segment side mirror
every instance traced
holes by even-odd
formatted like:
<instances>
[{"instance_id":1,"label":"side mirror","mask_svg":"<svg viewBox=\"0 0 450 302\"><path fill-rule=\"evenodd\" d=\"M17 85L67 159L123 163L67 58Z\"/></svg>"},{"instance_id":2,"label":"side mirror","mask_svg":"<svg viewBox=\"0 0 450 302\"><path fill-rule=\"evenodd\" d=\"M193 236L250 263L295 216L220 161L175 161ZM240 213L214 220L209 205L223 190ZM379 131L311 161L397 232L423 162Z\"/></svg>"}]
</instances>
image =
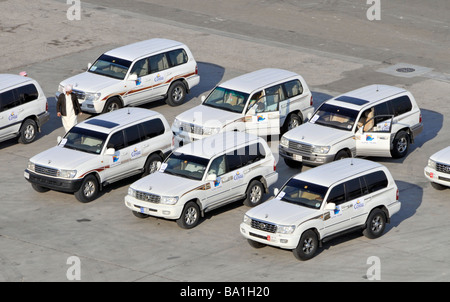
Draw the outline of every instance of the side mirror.
<instances>
[{"instance_id":1,"label":"side mirror","mask_svg":"<svg viewBox=\"0 0 450 302\"><path fill-rule=\"evenodd\" d=\"M279 189L278 188L274 188L274 196L277 196L279 192Z\"/></svg>"},{"instance_id":2,"label":"side mirror","mask_svg":"<svg viewBox=\"0 0 450 302\"><path fill-rule=\"evenodd\" d=\"M128 77L128 81L136 81L138 78L136 74L130 74Z\"/></svg>"},{"instance_id":3,"label":"side mirror","mask_svg":"<svg viewBox=\"0 0 450 302\"><path fill-rule=\"evenodd\" d=\"M161 167L162 163L158 161L156 164L156 170L159 170Z\"/></svg>"},{"instance_id":4,"label":"side mirror","mask_svg":"<svg viewBox=\"0 0 450 302\"><path fill-rule=\"evenodd\" d=\"M87 67L88 70L92 67L92 63L88 63L88 66L87 64L88 68Z\"/></svg>"},{"instance_id":5,"label":"side mirror","mask_svg":"<svg viewBox=\"0 0 450 302\"><path fill-rule=\"evenodd\" d=\"M335 210L336 206L335 203L327 203L325 207L325 210Z\"/></svg>"},{"instance_id":6,"label":"side mirror","mask_svg":"<svg viewBox=\"0 0 450 302\"><path fill-rule=\"evenodd\" d=\"M202 104L205 100L206 98L203 94L201 97L201 102Z\"/></svg>"},{"instance_id":7,"label":"side mirror","mask_svg":"<svg viewBox=\"0 0 450 302\"><path fill-rule=\"evenodd\" d=\"M63 137L59 136L57 138L57 144L59 144L61 142L62 138Z\"/></svg>"},{"instance_id":8,"label":"side mirror","mask_svg":"<svg viewBox=\"0 0 450 302\"><path fill-rule=\"evenodd\" d=\"M109 148L105 151L105 155L113 156L115 153L115 149L113 148Z\"/></svg>"},{"instance_id":9,"label":"side mirror","mask_svg":"<svg viewBox=\"0 0 450 302\"><path fill-rule=\"evenodd\" d=\"M310 120L313 115L313 113L308 113L307 115L307 119Z\"/></svg>"},{"instance_id":10,"label":"side mirror","mask_svg":"<svg viewBox=\"0 0 450 302\"><path fill-rule=\"evenodd\" d=\"M207 181L216 181L217 179L217 175L215 174L208 174L207 179Z\"/></svg>"}]
</instances>

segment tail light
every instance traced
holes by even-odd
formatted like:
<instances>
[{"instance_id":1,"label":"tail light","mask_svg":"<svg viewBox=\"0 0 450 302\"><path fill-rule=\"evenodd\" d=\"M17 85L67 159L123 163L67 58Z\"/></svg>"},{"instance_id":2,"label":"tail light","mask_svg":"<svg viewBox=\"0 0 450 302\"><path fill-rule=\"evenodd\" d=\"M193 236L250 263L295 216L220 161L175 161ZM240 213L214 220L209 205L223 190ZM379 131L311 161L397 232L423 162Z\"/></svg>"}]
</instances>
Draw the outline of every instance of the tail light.
<instances>
[{"instance_id":1,"label":"tail light","mask_svg":"<svg viewBox=\"0 0 450 302\"><path fill-rule=\"evenodd\" d=\"M419 121L419 123L422 123L422 114L420 114Z\"/></svg>"},{"instance_id":2,"label":"tail light","mask_svg":"<svg viewBox=\"0 0 450 302\"><path fill-rule=\"evenodd\" d=\"M48 111L48 102L46 102L46 111Z\"/></svg>"},{"instance_id":3,"label":"tail light","mask_svg":"<svg viewBox=\"0 0 450 302\"><path fill-rule=\"evenodd\" d=\"M397 202L399 199L399 191L397 188L396 197Z\"/></svg>"},{"instance_id":4,"label":"tail light","mask_svg":"<svg viewBox=\"0 0 450 302\"><path fill-rule=\"evenodd\" d=\"M276 162L274 159L273 170L276 171Z\"/></svg>"},{"instance_id":5,"label":"tail light","mask_svg":"<svg viewBox=\"0 0 450 302\"><path fill-rule=\"evenodd\" d=\"M195 71L196 76L198 73L198 67L196 64Z\"/></svg>"},{"instance_id":6,"label":"tail light","mask_svg":"<svg viewBox=\"0 0 450 302\"><path fill-rule=\"evenodd\" d=\"M311 94L310 102L310 106L313 106L313 97Z\"/></svg>"}]
</instances>

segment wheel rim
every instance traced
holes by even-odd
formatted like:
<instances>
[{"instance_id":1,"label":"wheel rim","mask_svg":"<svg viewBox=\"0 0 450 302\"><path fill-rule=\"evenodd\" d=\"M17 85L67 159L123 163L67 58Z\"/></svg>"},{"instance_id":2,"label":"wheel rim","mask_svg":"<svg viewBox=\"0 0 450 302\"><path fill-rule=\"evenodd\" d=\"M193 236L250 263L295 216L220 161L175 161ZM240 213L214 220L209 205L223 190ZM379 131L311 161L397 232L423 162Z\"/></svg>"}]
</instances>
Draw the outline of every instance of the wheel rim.
<instances>
[{"instance_id":1,"label":"wheel rim","mask_svg":"<svg viewBox=\"0 0 450 302\"><path fill-rule=\"evenodd\" d=\"M96 187L95 183L92 181L88 181L85 185L83 190L85 197L91 197L95 193Z\"/></svg>"},{"instance_id":2,"label":"wheel rim","mask_svg":"<svg viewBox=\"0 0 450 302\"><path fill-rule=\"evenodd\" d=\"M162 162L160 161L155 161L151 162L151 163L149 167L149 172L150 174L156 172L158 168L158 164Z\"/></svg>"},{"instance_id":3,"label":"wheel rim","mask_svg":"<svg viewBox=\"0 0 450 302\"><path fill-rule=\"evenodd\" d=\"M294 128L299 126L300 125L298 120L296 119L291 119L289 123L288 128L290 130Z\"/></svg>"},{"instance_id":4,"label":"wheel rim","mask_svg":"<svg viewBox=\"0 0 450 302\"><path fill-rule=\"evenodd\" d=\"M304 254L309 254L313 251L315 247L313 238L309 237L307 239L306 237L304 241L303 242L302 251L303 249Z\"/></svg>"},{"instance_id":5,"label":"wheel rim","mask_svg":"<svg viewBox=\"0 0 450 302\"><path fill-rule=\"evenodd\" d=\"M185 217L185 221L187 225L191 225L194 224L197 219L198 215L197 210L193 207L189 207L186 211Z\"/></svg>"},{"instance_id":6,"label":"wheel rim","mask_svg":"<svg viewBox=\"0 0 450 302\"><path fill-rule=\"evenodd\" d=\"M397 144L397 148L398 152L402 153L406 151L407 145L407 141L405 137L403 137L399 139Z\"/></svg>"},{"instance_id":7,"label":"wheel rim","mask_svg":"<svg viewBox=\"0 0 450 302\"><path fill-rule=\"evenodd\" d=\"M25 130L24 133L25 138L28 140L32 139L33 138L35 133L34 128L32 125L28 125Z\"/></svg>"},{"instance_id":8,"label":"wheel rim","mask_svg":"<svg viewBox=\"0 0 450 302\"><path fill-rule=\"evenodd\" d=\"M260 187L255 185L251 190L250 195L250 199L251 203L256 203L260 200L262 195L262 191Z\"/></svg>"},{"instance_id":9,"label":"wheel rim","mask_svg":"<svg viewBox=\"0 0 450 302\"><path fill-rule=\"evenodd\" d=\"M178 87L175 87L172 94L172 98L175 102L179 102L182 99L183 95L183 91L181 87L177 86Z\"/></svg>"},{"instance_id":10,"label":"wheel rim","mask_svg":"<svg viewBox=\"0 0 450 302\"><path fill-rule=\"evenodd\" d=\"M377 233L381 231L383 227L384 224L381 216L379 214L372 219L371 226L371 230L375 233Z\"/></svg>"},{"instance_id":11,"label":"wheel rim","mask_svg":"<svg viewBox=\"0 0 450 302\"><path fill-rule=\"evenodd\" d=\"M109 112L120 109L120 108L119 104L118 104L114 102L110 104L109 104L107 108L108 113Z\"/></svg>"}]
</instances>

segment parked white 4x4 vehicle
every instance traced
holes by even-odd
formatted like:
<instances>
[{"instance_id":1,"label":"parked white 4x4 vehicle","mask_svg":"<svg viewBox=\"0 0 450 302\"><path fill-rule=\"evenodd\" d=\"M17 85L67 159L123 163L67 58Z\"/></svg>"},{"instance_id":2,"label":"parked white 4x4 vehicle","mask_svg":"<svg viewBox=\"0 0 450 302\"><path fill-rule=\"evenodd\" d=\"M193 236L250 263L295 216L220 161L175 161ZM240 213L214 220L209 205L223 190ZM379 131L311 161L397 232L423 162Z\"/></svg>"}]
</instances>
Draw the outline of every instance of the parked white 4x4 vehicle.
<instances>
[{"instance_id":1,"label":"parked white 4x4 vehicle","mask_svg":"<svg viewBox=\"0 0 450 302\"><path fill-rule=\"evenodd\" d=\"M142 218L152 216L175 220L181 228L191 228L197 225L201 216L205 213L229 203L243 199L246 205L253 206L260 204L263 200L263 194L268 191L269 187L277 181L278 175L276 171L275 159L265 140L256 136L240 132L227 132L209 137L183 146L174 151L161 166L160 170L137 181L130 186L128 194L125 198L125 205L138 217Z\"/></svg>"},{"instance_id":2,"label":"parked white 4x4 vehicle","mask_svg":"<svg viewBox=\"0 0 450 302\"><path fill-rule=\"evenodd\" d=\"M36 81L28 77L9 74L0 74L0 142L19 136L19 142L26 144L35 140L37 134L41 129L42 125L48 121L50 117L47 100L41 87Z\"/></svg>"},{"instance_id":3,"label":"parked white 4x4 vehicle","mask_svg":"<svg viewBox=\"0 0 450 302\"><path fill-rule=\"evenodd\" d=\"M52 190L75 193L75 197L82 202L89 202L95 199L103 186L139 173L146 175L155 171L157 167L171 150L172 146L172 134L168 123L162 115L156 112L141 108L124 108L116 111L85 120L72 128L60 141L58 145L36 155L29 160L24 176L36 191L41 192Z\"/></svg>"},{"instance_id":4,"label":"parked white 4x4 vehicle","mask_svg":"<svg viewBox=\"0 0 450 302\"><path fill-rule=\"evenodd\" d=\"M248 211L245 215L240 227L241 233L253 247L261 247L267 245L293 250L294 255L301 260L306 260L313 257L322 243L344 233L362 229L365 235L370 238L377 238L383 234L386 223L390 221L391 216L400 210L399 193L395 182L387 168L377 163L362 159L346 159L320 166L294 176L279 190L275 190L276 197Z\"/></svg>"},{"instance_id":5,"label":"parked white 4x4 vehicle","mask_svg":"<svg viewBox=\"0 0 450 302\"><path fill-rule=\"evenodd\" d=\"M278 135L303 123L314 110L312 103L312 95L304 79L296 73L284 70L272 68L267 68L256 71L228 80L214 88L210 94L203 100L202 104L178 115L171 128L175 135L175 146L180 145L215 134L228 131L240 131L262 136Z\"/></svg>"},{"instance_id":6,"label":"parked white 4x4 vehicle","mask_svg":"<svg viewBox=\"0 0 450 302\"><path fill-rule=\"evenodd\" d=\"M292 167L299 167L302 163L315 166L347 157L364 156L375 156L401 158L407 154L410 145L423 128L421 113L411 93L404 89L385 85L370 85L344 94L324 102L316 111L308 122L284 134L280 141L280 156L284 158L286 164Z\"/></svg>"},{"instance_id":7,"label":"parked white 4x4 vehicle","mask_svg":"<svg viewBox=\"0 0 450 302\"><path fill-rule=\"evenodd\" d=\"M436 189L442 190L450 186L450 146L441 150L430 156L428 161L428 165L424 169L424 173L426 178L430 181L432 186Z\"/></svg>"},{"instance_id":8,"label":"parked white 4x4 vehicle","mask_svg":"<svg viewBox=\"0 0 450 302\"><path fill-rule=\"evenodd\" d=\"M62 93L65 85L69 84L73 85L73 92L76 93L81 106L82 111L93 113L99 113L112 111L128 105L136 106L145 103L165 98L167 103L173 107L182 104L186 95L200 80L198 73L197 64L191 52L187 46L179 42L165 39L150 39L114 49L103 54L90 66L87 71L62 81L59 86L57 96Z\"/></svg>"}]
</instances>

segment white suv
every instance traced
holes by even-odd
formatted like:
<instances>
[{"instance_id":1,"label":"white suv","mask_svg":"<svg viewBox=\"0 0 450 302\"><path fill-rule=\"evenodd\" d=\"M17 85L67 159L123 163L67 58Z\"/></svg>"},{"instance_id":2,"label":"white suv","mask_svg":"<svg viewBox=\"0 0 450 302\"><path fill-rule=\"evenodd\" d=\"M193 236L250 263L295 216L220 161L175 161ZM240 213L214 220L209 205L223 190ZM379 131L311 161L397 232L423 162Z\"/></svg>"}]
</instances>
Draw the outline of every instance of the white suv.
<instances>
[{"instance_id":1,"label":"white suv","mask_svg":"<svg viewBox=\"0 0 450 302\"><path fill-rule=\"evenodd\" d=\"M175 146L183 144L225 131L240 131L262 136L278 135L303 123L314 110L312 103L312 95L304 79L296 73L279 69L269 68L256 71L231 79L215 87L207 97L202 99L202 104L178 115L171 128L175 135Z\"/></svg>"},{"instance_id":2,"label":"white suv","mask_svg":"<svg viewBox=\"0 0 450 302\"><path fill-rule=\"evenodd\" d=\"M19 142L26 144L30 143L35 140L37 134L41 129L42 125L48 121L50 117L47 100L41 87L36 81L28 77L9 74L0 74L0 142L19 136Z\"/></svg>"},{"instance_id":3,"label":"white suv","mask_svg":"<svg viewBox=\"0 0 450 302\"><path fill-rule=\"evenodd\" d=\"M400 210L401 204L398 199L399 192L395 182L387 168L377 163L362 159L346 159L320 166L298 174L288 180L281 190L275 190L275 197L261 205L249 210L245 215L240 227L241 234L246 238L251 246L258 247L269 245L292 250L297 259L304 260L312 258L317 251L321 243L350 231L361 230L368 238L376 238L382 235L386 225L390 220L391 216Z\"/></svg>"},{"instance_id":4,"label":"white suv","mask_svg":"<svg viewBox=\"0 0 450 302\"><path fill-rule=\"evenodd\" d=\"M72 128L56 146L34 156L29 161L24 176L38 193L52 190L75 193L75 197L82 202L89 202L95 199L103 186L130 176L140 173L146 175L155 171L157 167L171 150L173 137L168 123L162 115L156 112L141 108L125 108L83 121Z\"/></svg>"},{"instance_id":5,"label":"white suv","mask_svg":"<svg viewBox=\"0 0 450 302\"><path fill-rule=\"evenodd\" d=\"M412 94L405 89L383 85L370 85L344 94L324 102L316 111L308 122L284 134L280 141L279 151L288 166L299 167L303 163L314 166L322 164L346 157L365 156L375 156L401 158L407 154L409 146L423 129L421 112Z\"/></svg>"},{"instance_id":6,"label":"white suv","mask_svg":"<svg viewBox=\"0 0 450 302\"><path fill-rule=\"evenodd\" d=\"M275 158L265 140L256 136L239 132L226 132L200 140L176 149L161 166L160 170L137 181L130 186L128 194L125 198L125 205L138 217L142 218L152 216L168 219L175 219L180 227L185 228L195 227L204 213L240 199L245 199L244 203L249 206L254 206L260 204L264 193L268 192L268 188L278 180Z\"/></svg>"},{"instance_id":7,"label":"white suv","mask_svg":"<svg viewBox=\"0 0 450 302\"><path fill-rule=\"evenodd\" d=\"M450 186L450 146L441 150L430 156L428 161L428 165L424 169L424 173L426 178L430 181L432 186L436 189L442 190Z\"/></svg>"},{"instance_id":8,"label":"white suv","mask_svg":"<svg viewBox=\"0 0 450 302\"><path fill-rule=\"evenodd\" d=\"M150 39L111 50L103 54L90 66L87 71L67 79L61 82L56 96L63 92L65 84L73 84L73 92L77 94L82 111L93 113L101 113L112 111L128 105L136 106L145 103L165 98L167 103L171 106L181 105L191 88L199 84L200 78L196 61L188 47L180 42L164 39Z\"/></svg>"}]
</instances>

